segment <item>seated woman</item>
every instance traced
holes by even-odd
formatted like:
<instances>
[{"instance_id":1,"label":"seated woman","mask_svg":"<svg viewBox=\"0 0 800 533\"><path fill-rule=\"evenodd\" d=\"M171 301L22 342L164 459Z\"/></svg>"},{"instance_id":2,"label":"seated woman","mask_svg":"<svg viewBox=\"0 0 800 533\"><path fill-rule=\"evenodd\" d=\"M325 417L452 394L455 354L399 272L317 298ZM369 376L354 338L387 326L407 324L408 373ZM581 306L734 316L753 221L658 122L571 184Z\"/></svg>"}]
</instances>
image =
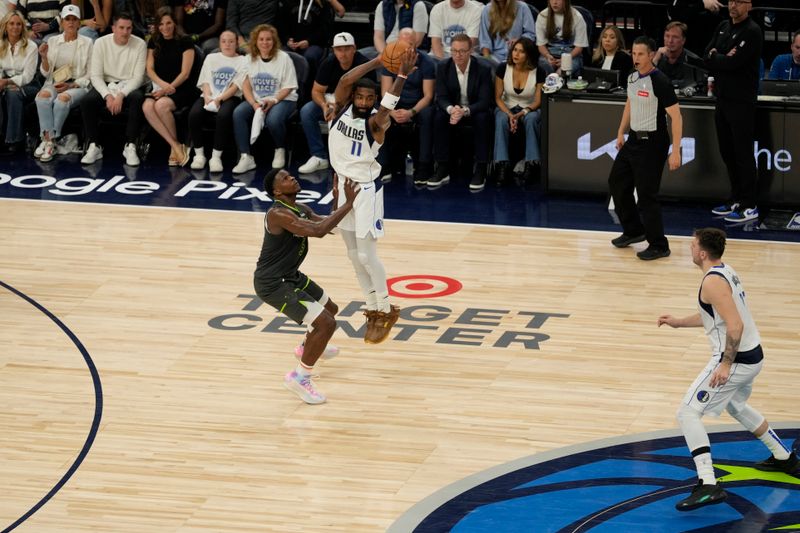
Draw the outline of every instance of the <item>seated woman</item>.
<instances>
[{"instance_id":1,"label":"seated woman","mask_svg":"<svg viewBox=\"0 0 800 533\"><path fill-rule=\"evenodd\" d=\"M91 85L89 69L93 40L79 34L80 20L80 11L77 5L68 4L60 12L62 33L48 40L38 48L41 59L40 72L46 81L42 89L36 96L36 104L39 121L41 142L34 152L34 156L44 162L52 160L55 153L55 142L61 135L62 128L71 109L77 107L82 99L88 92Z\"/></svg>"},{"instance_id":2,"label":"seated woman","mask_svg":"<svg viewBox=\"0 0 800 533\"><path fill-rule=\"evenodd\" d=\"M292 3L289 9L282 10L284 17L281 27L286 38L285 48L304 56L309 64L309 79L313 79L316 74L319 64L324 56L326 46L331 42L333 35L331 30L334 18L333 8L327 1L319 0L302 0Z\"/></svg>"},{"instance_id":3,"label":"seated woman","mask_svg":"<svg viewBox=\"0 0 800 533\"><path fill-rule=\"evenodd\" d=\"M191 164L191 169L200 170L204 168L207 160L203 148L203 123L213 115L215 125L212 156L208 163L210 172L222 172L223 168L221 157L226 144L233 136L233 112L241 101L241 91L234 81L243 67L244 58L237 53L237 35L233 32L227 29L219 37L220 52L209 54L205 59L196 85L202 90L202 96L196 100L189 113L189 130L195 154Z\"/></svg>"},{"instance_id":4,"label":"seated woman","mask_svg":"<svg viewBox=\"0 0 800 533\"><path fill-rule=\"evenodd\" d=\"M288 118L297 105L297 77L293 62L287 53L282 50L277 30L273 25L261 24L252 29L247 47L249 51L243 67L243 76L238 77L237 83L242 90L245 100L235 109L233 118L236 143L241 155L238 163L233 169L233 173L239 174L256 168L256 163L250 152L250 146L257 138L264 126L268 129L275 146L272 168L283 168L285 164L285 152Z\"/></svg>"},{"instance_id":5,"label":"seated woman","mask_svg":"<svg viewBox=\"0 0 800 533\"><path fill-rule=\"evenodd\" d=\"M621 31L616 25L609 25L604 28L598 39L597 47L594 50L592 57L592 66L596 68L600 68L604 70L618 70L620 73L620 85L624 87L627 86L627 76L633 68L633 64L631 56L625 51L625 41Z\"/></svg>"},{"instance_id":6,"label":"seated woman","mask_svg":"<svg viewBox=\"0 0 800 533\"><path fill-rule=\"evenodd\" d=\"M177 28L171 8L162 6L157 12L156 25L149 41L146 64L146 72L153 85L151 97L144 100L142 108L146 119L155 130L171 146L171 153L168 162L169 166L184 166L189 160L189 150L177 138L177 130L173 111L189 106L193 102L196 95L196 88L187 82L190 76L195 56L195 50L191 40L181 33Z\"/></svg>"},{"instance_id":7,"label":"seated woman","mask_svg":"<svg viewBox=\"0 0 800 533\"><path fill-rule=\"evenodd\" d=\"M31 39L23 17L18 11L10 11L0 21L0 92L0 126L5 114L5 152L16 153L24 151L24 106L33 101L35 95L40 88L40 84L35 77L37 65L37 46Z\"/></svg>"},{"instance_id":8,"label":"seated woman","mask_svg":"<svg viewBox=\"0 0 800 533\"><path fill-rule=\"evenodd\" d=\"M548 0L548 7L541 11L536 21L536 41L540 55L539 64L547 74L557 71L561 74L561 56L566 53L570 55L572 63L570 73L576 75L580 73L583 65L582 53L589 45L586 23L578 10L571 6L571 0Z\"/></svg>"},{"instance_id":9,"label":"seated woman","mask_svg":"<svg viewBox=\"0 0 800 533\"><path fill-rule=\"evenodd\" d=\"M510 172L509 151L509 134L518 131L520 125L525 129L525 170L523 182L531 182L538 171L541 158L539 143L541 114L542 90L546 75L541 67L537 67L539 57L535 43L530 39L522 37L513 44L507 62L498 66L495 79L495 131L494 154L496 170L496 182L498 186L504 185Z\"/></svg>"},{"instance_id":10,"label":"seated woman","mask_svg":"<svg viewBox=\"0 0 800 533\"><path fill-rule=\"evenodd\" d=\"M491 0L483 9L480 20L479 35L480 54L494 63L505 63L511 43L521 37L527 37L533 39L535 35L535 22L529 7L521 0Z\"/></svg>"},{"instance_id":11,"label":"seated woman","mask_svg":"<svg viewBox=\"0 0 800 533\"><path fill-rule=\"evenodd\" d=\"M84 0L83 4L84 14L84 18L81 22L79 34L87 37L94 41L100 36L105 34L111 23L114 0Z\"/></svg>"}]
</instances>

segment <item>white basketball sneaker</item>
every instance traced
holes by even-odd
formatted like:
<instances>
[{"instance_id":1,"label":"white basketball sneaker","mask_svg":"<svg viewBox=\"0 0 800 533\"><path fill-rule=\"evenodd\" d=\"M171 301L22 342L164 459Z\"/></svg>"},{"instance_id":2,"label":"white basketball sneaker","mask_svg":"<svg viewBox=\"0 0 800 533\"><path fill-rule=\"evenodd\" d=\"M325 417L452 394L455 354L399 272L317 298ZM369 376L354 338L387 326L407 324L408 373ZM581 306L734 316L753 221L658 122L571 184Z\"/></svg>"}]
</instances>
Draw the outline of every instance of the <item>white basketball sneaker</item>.
<instances>
[{"instance_id":1,"label":"white basketball sneaker","mask_svg":"<svg viewBox=\"0 0 800 533\"><path fill-rule=\"evenodd\" d=\"M284 382L284 386L289 390L295 393L307 404L320 404L326 402L326 397L320 392L316 390L310 376L303 379L296 371L291 371L285 375Z\"/></svg>"}]
</instances>

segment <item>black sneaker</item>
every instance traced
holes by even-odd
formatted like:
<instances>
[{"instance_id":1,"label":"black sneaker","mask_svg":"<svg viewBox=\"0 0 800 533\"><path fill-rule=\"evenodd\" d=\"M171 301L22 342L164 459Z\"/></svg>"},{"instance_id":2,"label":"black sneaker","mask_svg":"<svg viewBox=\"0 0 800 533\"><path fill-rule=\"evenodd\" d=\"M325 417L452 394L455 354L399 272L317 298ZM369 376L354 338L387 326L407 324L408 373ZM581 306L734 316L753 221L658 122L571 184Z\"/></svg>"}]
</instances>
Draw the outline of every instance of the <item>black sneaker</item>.
<instances>
[{"instance_id":1,"label":"black sneaker","mask_svg":"<svg viewBox=\"0 0 800 533\"><path fill-rule=\"evenodd\" d=\"M438 163L435 174L433 178L428 179L427 184L428 188L437 188L445 184L449 183L450 179L447 163Z\"/></svg>"},{"instance_id":2,"label":"black sneaker","mask_svg":"<svg viewBox=\"0 0 800 533\"><path fill-rule=\"evenodd\" d=\"M692 491L691 495L677 503L675 507L678 511L690 511L705 506L721 503L727 499L727 493L718 485L705 485L704 485L701 479Z\"/></svg>"},{"instance_id":3,"label":"black sneaker","mask_svg":"<svg viewBox=\"0 0 800 533\"><path fill-rule=\"evenodd\" d=\"M759 470L766 471L783 472L789 474L794 474L800 465L800 462L797 456L793 451L787 460L778 460L772 455L766 460L756 463L755 468Z\"/></svg>"},{"instance_id":4,"label":"black sneaker","mask_svg":"<svg viewBox=\"0 0 800 533\"><path fill-rule=\"evenodd\" d=\"M510 165L508 161L496 161L495 180L495 185L498 187L503 187L508 180L508 175L512 173L509 167Z\"/></svg>"},{"instance_id":5,"label":"black sneaker","mask_svg":"<svg viewBox=\"0 0 800 533\"><path fill-rule=\"evenodd\" d=\"M484 189L486 181L486 169L485 164L480 164L479 162L471 180L469 186L470 191L474 192L478 192Z\"/></svg>"},{"instance_id":6,"label":"black sneaker","mask_svg":"<svg viewBox=\"0 0 800 533\"><path fill-rule=\"evenodd\" d=\"M671 253L669 249L664 249L654 248L650 245L647 249L641 251L636 254L639 259L647 261L661 258L668 257Z\"/></svg>"},{"instance_id":7,"label":"black sneaker","mask_svg":"<svg viewBox=\"0 0 800 533\"><path fill-rule=\"evenodd\" d=\"M611 243L616 247L623 248L635 243L643 242L646 238L644 234L636 236L631 236L623 234L616 238L612 239Z\"/></svg>"}]
</instances>

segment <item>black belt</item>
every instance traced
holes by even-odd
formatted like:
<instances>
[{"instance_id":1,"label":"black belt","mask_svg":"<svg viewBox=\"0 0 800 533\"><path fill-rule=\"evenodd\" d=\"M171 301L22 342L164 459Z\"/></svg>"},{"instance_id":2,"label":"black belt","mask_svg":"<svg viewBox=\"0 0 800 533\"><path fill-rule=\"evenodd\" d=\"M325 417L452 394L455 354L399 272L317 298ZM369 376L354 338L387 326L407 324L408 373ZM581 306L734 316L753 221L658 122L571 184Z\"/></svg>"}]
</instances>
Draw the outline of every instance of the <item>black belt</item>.
<instances>
[{"instance_id":1,"label":"black belt","mask_svg":"<svg viewBox=\"0 0 800 533\"><path fill-rule=\"evenodd\" d=\"M630 135L633 135L636 140L647 140L651 137L649 136L654 136L658 132L654 131L649 132L645 131L638 132L633 130L630 130Z\"/></svg>"}]
</instances>

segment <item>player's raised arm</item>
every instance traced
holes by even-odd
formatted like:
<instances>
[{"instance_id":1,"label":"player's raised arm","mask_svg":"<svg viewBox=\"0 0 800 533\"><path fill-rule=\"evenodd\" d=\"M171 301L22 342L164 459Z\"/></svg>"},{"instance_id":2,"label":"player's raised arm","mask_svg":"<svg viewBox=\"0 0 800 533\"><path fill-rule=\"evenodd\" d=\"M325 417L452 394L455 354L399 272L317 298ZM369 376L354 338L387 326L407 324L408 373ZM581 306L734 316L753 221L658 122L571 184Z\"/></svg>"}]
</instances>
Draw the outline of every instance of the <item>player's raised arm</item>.
<instances>
[{"instance_id":1,"label":"player's raised arm","mask_svg":"<svg viewBox=\"0 0 800 533\"><path fill-rule=\"evenodd\" d=\"M377 57L370 61L357 66L345 73L340 79L334 92L335 100L335 114L337 115L349 104L352 99L352 90L354 83L368 73L381 67L383 63L380 54Z\"/></svg>"},{"instance_id":2,"label":"player's raised arm","mask_svg":"<svg viewBox=\"0 0 800 533\"><path fill-rule=\"evenodd\" d=\"M371 119L373 134L378 130L384 131L390 126L390 112L394 110L398 102L405 82L409 74L416 70L417 52L413 47L409 47L403 53L397 75L390 90L384 95L377 113Z\"/></svg>"}]
</instances>

